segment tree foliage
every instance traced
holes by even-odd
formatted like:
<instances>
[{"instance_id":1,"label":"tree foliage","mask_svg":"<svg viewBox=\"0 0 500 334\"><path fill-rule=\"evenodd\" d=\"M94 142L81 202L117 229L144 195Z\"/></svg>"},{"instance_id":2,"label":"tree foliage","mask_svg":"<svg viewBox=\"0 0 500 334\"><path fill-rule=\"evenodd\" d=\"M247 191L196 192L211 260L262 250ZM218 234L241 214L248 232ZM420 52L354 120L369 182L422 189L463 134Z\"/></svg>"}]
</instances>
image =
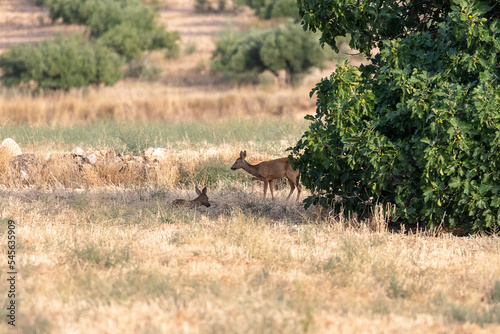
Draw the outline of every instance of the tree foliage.
<instances>
[{"instance_id":1,"label":"tree foliage","mask_svg":"<svg viewBox=\"0 0 500 334\"><path fill-rule=\"evenodd\" d=\"M178 49L177 41L180 37L178 32L167 32L164 26L158 26L155 21L156 13L152 8L142 5L141 0L75 0L71 1L63 0L45 0L45 5L49 6L49 15L53 21L60 19L69 24L82 24L88 27L91 36L96 39L101 39L104 44L112 48L121 55L125 56L127 60L137 59L146 51L165 49Z\"/></svg>"},{"instance_id":2,"label":"tree foliage","mask_svg":"<svg viewBox=\"0 0 500 334\"><path fill-rule=\"evenodd\" d=\"M288 23L275 28L257 31L242 35L231 32L223 36L218 40L216 49L212 57L212 70L228 73L238 80L255 80L257 74L267 70L278 76L279 71L286 71L289 84L300 82L303 74L313 67L321 67L326 55L317 42L317 38L311 32L304 32L300 26L292 23Z\"/></svg>"},{"instance_id":3,"label":"tree foliage","mask_svg":"<svg viewBox=\"0 0 500 334\"><path fill-rule=\"evenodd\" d=\"M295 19L298 19L299 17L298 9L294 0L238 0L237 2L242 5L246 5L255 10L257 16L262 19L269 19L287 17Z\"/></svg>"},{"instance_id":4,"label":"tree foliage","mask_svg":"<svg viewBox=\"0 0 500 334\"><path fill-rule=\"evenodd\" d=\"M102 83L108 85L112 85L121 78L121 68L123 64L119 56L112 50L101 44L94 45L85 41L81 35L75 35L65 39L58 37L55 41L47 40L36 46L25 44L14 46L11 50L0 57L0 66L3 70L2 81L7 86L15 86L19 85L30 86L35 82L40 89L66 89Z\"/></svg>"},{"instance_id":5,"label":"tree foliage","mask_svg":"<svg viewBox=\"0 0 500 334\"><path fill-rule=\"evenodd\" d=\"M500 226L500 87L500 4L496 1L459 0L445 1L336 1L303 0L298 2L305 28L322 33L321 42L335 47L335 37L351 34L350 46L369 56L376 46L379 51L371 58L372 64L358 68L342 63L330 77L319 82L310 94L317 96L317 114L306 117L311 121L310 128L291 151L293 165L299 168L301 180L312 192L305 205L317 204L332 205L364 216L375 203L390 203L396 205L394 219L408 223L423 223L433 226L443 223L470 231L477 231Z\"/></svg>"},{"instance_id":6,"label":"tree foliage","mask_svg":"<svg viewBox=\"0 0 500 334\"><path fill-rule=\"evenodd\" d=\"M122 77L122 68L125 62L134 63L143 56L145 51L167 49L170 55L179 49L177 43L179 36L178 32L167 32L164 26L157 25L155 21L156 13L150 8L145 6L138 0L37 0L37 4L49 7L49 14L52 20L62 19L65 23L87 25L90 37L86 40L81 36L64 39L59 36L55 42L46 41L37 46L23 45L16 47L0 56L0 67L3 71L2 80L5 85L10 86L30 83L30 87L50 89L65 89L103 83L109 85L113 84Z\"/></svg>"}]
</instances>

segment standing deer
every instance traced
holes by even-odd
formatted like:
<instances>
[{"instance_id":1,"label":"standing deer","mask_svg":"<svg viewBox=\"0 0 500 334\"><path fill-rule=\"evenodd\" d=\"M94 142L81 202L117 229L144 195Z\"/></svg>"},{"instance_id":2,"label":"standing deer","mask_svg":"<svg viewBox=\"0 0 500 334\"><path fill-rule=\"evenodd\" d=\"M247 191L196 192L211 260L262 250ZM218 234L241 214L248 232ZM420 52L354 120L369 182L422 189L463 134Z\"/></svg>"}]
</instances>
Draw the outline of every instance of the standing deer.
<instances>
[{"instance_id":1,"label":"standing deer","mask_svg":"<svg viewBox=\"0 0 500 334\"><path fill-rule=\"evenodd\" d=\"M297 181L298 171L293 169L288 158L282 158L261 162L254 165L250 164L245 160L246 156L246 151L242 151L239 158L235 162L231 168L231 170L242 169L254 176L254 179L264 181L264 192L263 194L265 200L266 196L267 190L269 184L272 198L274 199L273 186L273 180L278 179L285 177L287 178L291 189L287 198L288 200L297 186L297 201L299 199L302 186Z\"/></svg>"},{"instance_id":2,"label":"standing deer","mask_svg":"<svg viewBox=\"0 0 500 334\"><path fill-rule=\"evenodd\" d=\"M210 207L211 206L208 200L208 198L206 194L207 193L207 189L205 186L201 192L196 186L195 188L196 192L198 195L198 197L191 201L183 199L176 199L171 203L175 206L181 206L181 205L193 208L197 207L201 205L208 207Z\"/></svg>"}]
</instances>

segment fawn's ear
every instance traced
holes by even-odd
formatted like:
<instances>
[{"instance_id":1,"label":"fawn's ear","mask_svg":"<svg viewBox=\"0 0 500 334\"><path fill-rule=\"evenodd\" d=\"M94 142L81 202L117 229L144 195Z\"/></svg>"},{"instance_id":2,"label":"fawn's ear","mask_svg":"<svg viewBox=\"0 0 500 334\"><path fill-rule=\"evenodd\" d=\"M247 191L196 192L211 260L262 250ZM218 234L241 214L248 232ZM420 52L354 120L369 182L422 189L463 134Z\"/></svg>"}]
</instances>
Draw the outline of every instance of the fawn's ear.
<instances>
[{"instance_id":1,"label":"fawn's ear","mask_svg":"<svg viewBox=\"0 0 500 334\"><path fill-rule=\"evenodd\" d=\"M201 191L196 187L195 186L195 190L197 194L197 195L201 195Z\"/></svg>"},{"instance_id":2,"label":"fawn's ear","mask_svg":"<svg viewBox=\"0 0 500 334\"><path fill-rule=\"evenodd\" d=\"M206 195L207 191L207 187L204 187L202 191L202 193Z\"/></svg>"}]
</instances>

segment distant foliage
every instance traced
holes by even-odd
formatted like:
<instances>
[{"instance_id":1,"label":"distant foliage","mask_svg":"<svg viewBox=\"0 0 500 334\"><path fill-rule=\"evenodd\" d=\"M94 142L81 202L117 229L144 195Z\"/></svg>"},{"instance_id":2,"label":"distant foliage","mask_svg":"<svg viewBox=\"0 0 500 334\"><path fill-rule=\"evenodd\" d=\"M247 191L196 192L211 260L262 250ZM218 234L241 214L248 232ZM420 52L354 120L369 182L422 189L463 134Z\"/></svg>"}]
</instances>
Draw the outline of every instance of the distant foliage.
<instances>
[{"instance_id":1,"label":"distant foliage","mask_svg":"<svg viewBox=\"0 0 500 334\"><path fill-rule=\"evenodd\" d=\"M102 44L86 42L81 35L75 35L66 39L59 37L54 41L48 40L41 43L37 46L26 44L15 46L7 52L0 56L0 66L3 70L2 82L8 87L20 85L29 86L36 84L36 88L47 89L66 89L94 84L101 84L111 85L117 82L122 76L121 68L123 64L118 54Z\"/></svg>"},{"instance_id":2,"label":"distant foliage","mask_svg":"<svg viewBox=\"0 0 500 334\"><path fill-rule=\"evenodd\" d=\"M195 3L194 7L195 11L200 12L221 12L225 11L228 7L228 1L226 0L196 0Z\"/></svg>"},{"instance_id":3,"label":"distant foliage","mask_svg":"<svg viewBox=\"0 0 500 334\"><path fill-rule=\"evenodd\" d=\"M335 47L335 37L350 33L350 46L369 56L377 45L380 52L371 58L373 65L356 68L343 62L329 78L323 79L311 93L317 96L317 113L306 117L311 121L310 128L292 150L293 166L300 169L301 182L313 192L305 204L332 205L346 212L356 212L360 216L368 216L376 203L396 205L393 219L410 224L459 227L467 231L496 230L500 224L500 6L498 1L453 0L449 1L408 1L386 0L378 3L363 1L364 6L337 5L326 9L322 0L300 1L305 26L314 31L321 30L323 42Z\"/></svg>"},{"instance_id":4,"label":"distant foliage","mask_svg":"<svg viewBox=\"0 0 500 334\"><path fill-rule=\"evenodd\" d=\"M45 0L45 5L49 6L49 14L52 20L62 19L67 24L82 24L88 26L91 36L112 48L119 54L125 56L127 60L140 58L144 51L158 50L160 49L175 50L179 48L177 42L180 37L179 32L167 32L165 27L157 25L155 21L156 13L152 8L145 6L138 0L75 0L71 1L63 0Z\"/></svg>"},{"instance_id":5,"label":"distant foliage","mask_svg":"<svg viewBox=\"0 0 500 334\"><path fill-rule=\"evenodd\" d=\"M262 19L269 19L276 18L287 17L295 19L299 19L299 14L297 5L295 0L237 0L237 3L241 5L246 5L255 10L256 15Z\"/></svg>"},{"instance_id":6,"label":"distant foliage","mask_svg":"<svg viewBox=\"0 0 500 334\"><path fill-rule=\"evenodd\" d=\"M90 36L86 41L80 36L64 39L60 37L54 42L44 42L37 46L24 45L16 47L0 56L0 67L3 71L2 82L8 86L29 83L30 87L49 89L65 89L103 83L109 85L114 84L122 75L123 62L136 62L142 58L145 51L167 49L168 56L179 53L178 41L180 37L178 32L167 32L164 26L158 26L155 21L156 14L152 8L145 6L138 0L36 0L37 4L49 7L49 14L52 20L62 19L63 22L70 24L82 24L88 27Z\"/></svg>"},{"instance_id":7,"label":"distant foliage","mask_svg":"<svg viewBox=\"0 0 500 334\"><path fill-rule=\"evenodd\" d=\"M225 73L238 81L248 81L254 83L258 81L258 74L268 70L277 76L281 70L287 74L286 84L298 84L306 72L313 67L321 67L326 55L319 45L314 34L305 31L298 25L288 23L277 28L255 31L245 35L241 35L231 32L222 36L218 41L211 62L212 70Z\"/></svg>"}]
</instances>

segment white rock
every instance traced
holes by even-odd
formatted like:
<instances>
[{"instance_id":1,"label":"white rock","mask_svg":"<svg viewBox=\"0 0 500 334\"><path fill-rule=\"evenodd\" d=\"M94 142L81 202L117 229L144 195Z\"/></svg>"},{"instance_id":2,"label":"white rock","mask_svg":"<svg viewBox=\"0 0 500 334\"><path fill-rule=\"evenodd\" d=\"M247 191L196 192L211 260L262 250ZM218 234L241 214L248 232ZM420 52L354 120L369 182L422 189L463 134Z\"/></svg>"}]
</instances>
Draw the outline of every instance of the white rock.
<instances>
[{"instance_id":1,"label":"white rock","mask_svg":"<svg viewBox=\"0 0 500 334\"><path fill-rule=\"evenodd\" d=\"M71 151L71 154L75 156L83 156L85 152L79 147L77 147Z\"/></svg>"},{"instance_id":2,"label":"white rock","mask_svg":"<svg viewBox=\"0 0 500 334\"><path fill-rule=\"evenodd\" d=\"M0 146L0 159L7 161L17 156L22 154L22 152L20 148L16 142L12 139L11 138L7 138L2 141L2 142Z\"/></svg>"},{"instance_id":3,"label":"white rock","mask_svg":"<svg viewBox=\"0 0 500 334\"><path fill-rule=\"evenodd\" d=\"M164 148L154 148L150 147L144 150L143 151L143 156L145 160L150 161L160 161L164 160L167 156L168 154L168 150Z\"/></svg>"},{"instance_id":4,"label":"white rock","mask_svg":"<svg viewBox=\"0 0 500 334\"><path fill-rule=\"evenodd\" d=\"M95 165L97 161L97 158L95 154L93 153L86 155L87 162L88 161L91 165Z\"/></svg>"}]
</instances>

